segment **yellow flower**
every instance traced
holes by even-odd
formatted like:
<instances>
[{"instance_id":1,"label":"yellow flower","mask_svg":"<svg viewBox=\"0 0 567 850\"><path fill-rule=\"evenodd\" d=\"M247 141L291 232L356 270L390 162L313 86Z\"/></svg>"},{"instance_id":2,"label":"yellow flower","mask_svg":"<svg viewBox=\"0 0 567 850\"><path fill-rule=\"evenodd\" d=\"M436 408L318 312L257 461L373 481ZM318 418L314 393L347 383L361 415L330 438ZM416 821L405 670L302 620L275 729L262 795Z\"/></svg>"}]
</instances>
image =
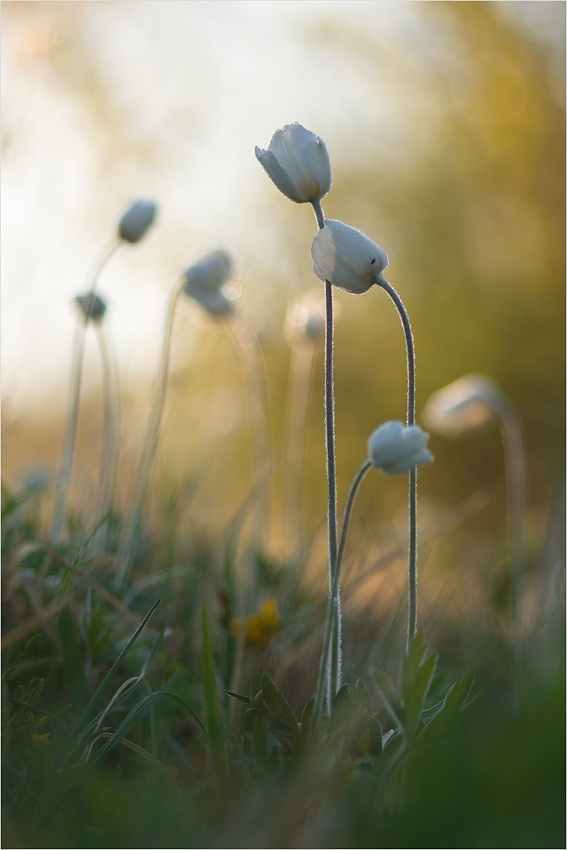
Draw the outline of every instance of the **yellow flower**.
<instances>
[{"instance_id":1,"label":"yellow flower","mask_svg":"<svg viewBox=\"0 0 567 850\"><path fill-rule=\"evenodd\" d=\"M231 631L234 637L238 637L245 629L245 639L246 643L255 644L262 647L266 647L270 642L275 634L282 625L282 621L278 611L276 599L269 597L262 605L257 613L248 617L240 618L233 618L231 625Z\"/></svg>"}]
</instances>

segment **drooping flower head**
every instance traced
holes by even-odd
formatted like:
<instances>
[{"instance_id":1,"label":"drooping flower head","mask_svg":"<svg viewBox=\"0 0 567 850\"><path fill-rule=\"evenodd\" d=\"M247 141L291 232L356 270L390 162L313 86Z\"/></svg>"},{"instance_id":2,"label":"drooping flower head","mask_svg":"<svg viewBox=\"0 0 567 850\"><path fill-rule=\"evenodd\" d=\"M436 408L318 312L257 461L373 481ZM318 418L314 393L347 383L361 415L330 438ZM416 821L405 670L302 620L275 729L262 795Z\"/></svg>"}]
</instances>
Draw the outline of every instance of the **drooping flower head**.
<instances>
[{"instance_id":1,"label":"drooping flower head","mask_svg":"<svg viewBox=\"0 0 567 850\"><path fill-rule=\"evenodd\" d=\"M330 219L325 221L325 227L319 230L313 241L311 252L314 263L313 270L321 280L328 280L335 286L352 293L364 293L381 277L388 264L388 257L381 248L362 232L339 221Z\"/></svg>"},{"instance_id":2,"label":"drooping flower head","mask_svg":"<svg viewBox=\"0 0 567 850\"><path fill-rule=\"evenodd\" d=\"M371 464L388 476L396 476L407 472L416 467L434 461L431 453L426 447L429 435L418 426L404 426L402 422L393 420L383 424L373 432L368 441L368 453Z\"/></svg>"},{"instance_id":3,"label":"drooping flower head","mask_svg":"<svg viewBox=\"0 0 567 850\"><path fill-rule=\"evenodd\" d=\"M100 323L103 319L107 308L105 301L99 296L92 292L87 294L75 296L74 300L81 310L85 319Z\"/></svg>"},{"instance_id":4,"label":"drooping flower head","mask_svg":"<svg viewBox=\"0 0 567 850\"><path fill-rule=\"evenodd\" d=\"M185 293L199 303L213 316L220 317L234 312L233 304L222 291L222 287L229 280L232 270L232 260L229 254L222 250L216 250L206 255L193 265L186 269L182 276Z\"/></svg>"},{"instance_id":5,"label":"drooping flower head","mask_svg":"<svg viewBox=\"0 0 567 850\"><path fill-rule=\"evenodd\" d=\"M141 240L154 221L157 211L157 207L154 202L140 200L133 203L129 209L124 213L119 222L118 227L119 238L129 243L134 244Z\"/></svg>"},{"instance_id":6,"label":"drooping flower head","mask_svg":"<svg viewBox=\"0 0 567 850\"><path fill-rule=\"evenodd\" d=\"M320 201L330 190L332 181L330 161L326 146L322 139L306 129L297 122L286 126L275 132L267 150L255 148L256 157L278 189L291 200L297 203Z\"/></svg>"},{"instance_id":7,"label":"drooping flower head","mask_svg":"<svg viewBox=\"0 0 567 850\"><path fill-rule=\"evenodd\" d=\"M456 438L464 434L472 434L481 430L495 419L496 412L502 405L502 394L494 381L486 376L474 373L466 375L432 394L423 411L424 420L430 429L447 437Z\"/></svg>"}]
</instances>

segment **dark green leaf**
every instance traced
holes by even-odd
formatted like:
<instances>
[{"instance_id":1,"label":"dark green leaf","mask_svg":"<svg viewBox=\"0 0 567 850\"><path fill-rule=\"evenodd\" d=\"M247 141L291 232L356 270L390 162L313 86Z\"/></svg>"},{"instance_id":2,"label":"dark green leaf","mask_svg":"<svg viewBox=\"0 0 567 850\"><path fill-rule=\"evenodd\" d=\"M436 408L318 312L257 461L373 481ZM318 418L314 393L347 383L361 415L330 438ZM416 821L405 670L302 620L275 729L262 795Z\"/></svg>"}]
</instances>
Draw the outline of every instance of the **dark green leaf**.
<instances>
[{"instance_id":1,"label":"dark green leaf","mask_svg":"<svg viewBox=\"0 0 567 850\"><path fill-rule=\"evenodd\" d=\"M286 721L295 731L299 731L298 723L294 715L285 698L268 675L264 672L261 683L264 700L270 711L276 716Z\"/></svg>"}]
</instances>

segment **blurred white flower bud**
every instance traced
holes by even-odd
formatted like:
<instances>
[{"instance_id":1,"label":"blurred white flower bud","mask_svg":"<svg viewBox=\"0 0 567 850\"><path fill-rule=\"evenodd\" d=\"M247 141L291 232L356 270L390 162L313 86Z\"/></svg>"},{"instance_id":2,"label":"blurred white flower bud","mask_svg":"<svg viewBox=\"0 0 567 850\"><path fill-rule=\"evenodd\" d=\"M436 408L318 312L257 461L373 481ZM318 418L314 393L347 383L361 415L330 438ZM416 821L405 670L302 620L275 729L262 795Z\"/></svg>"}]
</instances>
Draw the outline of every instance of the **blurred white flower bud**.
<instances>
[{"instance_id":1,"label":"blurred white flower bud","mask_svg":"<svg viewBox=\"0 0 567 850\"><path fill-rule=\"evenodd\" d=\"M222 316L234 313L234 306L231 300L227 298L222 289L230 277L232 269L232 261L230 255L226 252L219 249L208 254L185 271L182 276L182 281L184 285L184 292L200 304L213 316Z\"/></svg>"},{"instance_id":2,"label":"blurred white flower bud","mask_svg":"<svg viewBox=\"0 0 567 850\"><path fill-rule=\"evenodd\" d=\"M400 421L394 420L383 424L373 432L368 441L368 449L369 459L373 467L380 469L385 475L393 476L400 475L416 467L433 461L433 456L426 447L429 435L416 425L408 427L403 425Z\"/></svg>"},{"instance_id":3,"label":"blurred white flower bud","mask_svg":"<svg viewBox=\"0 0 567 850\"><path fill-rule=\"evenodd\" d=\"M323 340L325 335L325 301L318 295L308 294L290 306L287 312L284 330L284 334L291 347L305 340L311 340L316 343Z\"/></svg>"},{"instance_id":4,"label":"blurred white flower bud","mask_svg":"<svg viewBox=\"0 0 567 850\"><path fill-rule=\"evenodd\" d=\"M291 200L297 203L319 201L330 191L332 179L329 156L324 141L298 123L286 125L275 132L267 150L255 148L256 157L278 189Z\"/></svg>"},{"instance_id":5,"label":"blurred white flower bud","mask_svg":"<svg viewBox=\"0 0 567 850\"><path fill-rule=\"evenodd\" d=\"M311 251L314 263L313 270L321 280L328 280L337 287L352 293L364 293L381 277L381 273L388 266L388 258L385 252L367 236L358 230L333 219L325 221L325 227L318 232L313 241Z\"/></svg>"},{"instance_id":6,"label":"blurred white flower bud","mask_svg":"<svg viewBox=\"0 0 567 850\"><path fill-rule=\"evenodd\" d=\"M432 394L423 411L424 422L430 429L447 437L456 438L464 434L477 432L491 423L495 418L496 412L501 408L503 397L496 383L486 376L479 374L468 374Z\"/></svg>"},{"instance_id":7,"label":"blurred white flower bud","mask_svg":"<svg viewBox=\"0 0 567 850\"><path fill-rule=\"evenodd\" d=\"M94 293L87 293L89 294L75 296L74 300L80 308L86 320L91 320L97 322L101 322L104 317L107 307L107 306L103 299Z\"/></svg>"},{"instance_id":8,"label":"blurred white flower bud","mask_svg":"<svg viewBox=\"0 0 567 850\"><path fill-rule=\"evenodd\" d=\"M133 203L129 209L125 212L119 222L118 229L119 237L123 240L133 244L141 240L154 221L156 215L157 209L156 205L152 202L139 200Z\"/></svg>"}]
</instances>

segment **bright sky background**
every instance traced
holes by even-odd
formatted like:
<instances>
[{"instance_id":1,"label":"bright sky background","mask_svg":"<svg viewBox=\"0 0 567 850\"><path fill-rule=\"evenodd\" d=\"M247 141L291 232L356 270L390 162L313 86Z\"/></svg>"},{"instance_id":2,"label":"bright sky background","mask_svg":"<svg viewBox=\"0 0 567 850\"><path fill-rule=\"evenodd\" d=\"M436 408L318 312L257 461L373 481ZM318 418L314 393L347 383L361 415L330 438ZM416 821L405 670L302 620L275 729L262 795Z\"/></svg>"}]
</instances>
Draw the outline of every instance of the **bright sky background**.
<instances>
[{"instance_id":1,"label":"bright sky background","mask_svg":"<svg viewBox=\"0 0 567 850\"><path fill-rule=\"evenodd\" d=\"M123 246L100 278L99 291L108 300L107 330L119 357L123 381L155 372L167 300L179 270L212 248L223 246L238 256L243 269L241 283L253 317L260 321L293 271L282 249L287 209L254 157L255 144L266 148L275 129L297 120L326 140L336 178L347 156L400 160L425 139L432 118L427 90L403 90L388 69L378 89L365 78L365 66L330 48L327 29L380 34L386 56L403 49L406 61L451 63L448 33L424 32L416 18L416 3L402 2L217 0L213 2L113 2L3 3L2 50L3 167L2 202L2 387L4 410L9 416L42 408L44 414L67 398L76 316L72 296L86 290L89 272L112 237L119 215L136 198L154 199L160 206L158 223L139 246ZM86 392L97 384L98 359L92 350L87 358ZM306 247L314 234L310 211L301 208L296 219L306 223ZM536 7L537 3L509 4L513 6Z\"/></svg>"}]
</instances>

